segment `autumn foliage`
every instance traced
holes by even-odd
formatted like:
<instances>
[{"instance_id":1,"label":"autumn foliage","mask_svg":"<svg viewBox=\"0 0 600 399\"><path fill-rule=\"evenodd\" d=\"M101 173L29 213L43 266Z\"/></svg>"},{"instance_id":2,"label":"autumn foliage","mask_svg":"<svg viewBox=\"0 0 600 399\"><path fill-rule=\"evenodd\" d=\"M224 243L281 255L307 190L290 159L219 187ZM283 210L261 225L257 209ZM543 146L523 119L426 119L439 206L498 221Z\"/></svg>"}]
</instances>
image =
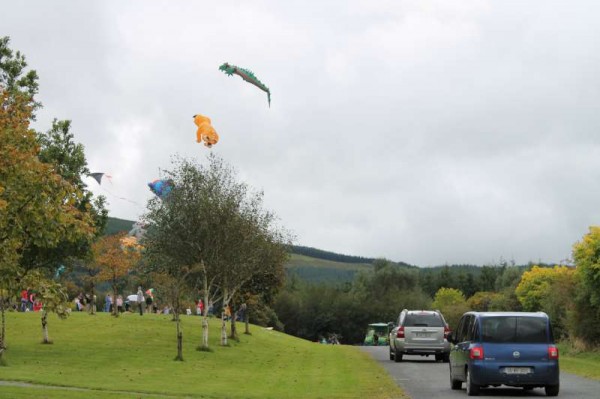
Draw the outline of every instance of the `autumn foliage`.
<instances>
[{"instance_id":1,"label":"autumn foliage","mask_svg":"<svg viewBox=\"0 0 600 399\"><path fill-rule=\"evenodd\" d=\"M96 276L97 280L110 282L114 294L113 298L116 298L118 294L118 287L120 283L136 266L140 258L140 252L127 248L121 243L125 233L115 235L102 237L92 247L94 264L100 269ZM113 308L113 315L119 315L115 305Z\"/></svg>"}]
</instances>

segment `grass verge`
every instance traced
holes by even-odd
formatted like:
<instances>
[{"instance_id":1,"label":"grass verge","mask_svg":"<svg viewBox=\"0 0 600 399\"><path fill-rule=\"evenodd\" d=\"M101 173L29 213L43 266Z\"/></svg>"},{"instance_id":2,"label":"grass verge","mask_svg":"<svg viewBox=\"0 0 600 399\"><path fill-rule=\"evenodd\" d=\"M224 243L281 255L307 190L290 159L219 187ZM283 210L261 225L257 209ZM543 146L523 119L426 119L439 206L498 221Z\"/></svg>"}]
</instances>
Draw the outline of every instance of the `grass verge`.
<instances>
[{"instance_id":1,"label":"grass verge","mask_svg":"<svg viewBox=\"0 0 600 399\"><path fill-rule=\"evenodd\" d=\"M126 314L117 319L103 313L93 316L75 312L68 320L60 320L52 314L49 321L49 333L55 345L40 345L41 333L40 318L38 313L9 313L7 321L7 343L9 347L5 354L6 367L0 368L0 380L15 381L58 387L83 388L86 392L63 389L44 389L28 386L0 386L3 397L28 398L32 397L63 398L78 397L95 398L165 396L200 398L397 398L404 395L383 369L366 354L354 347L321 345L252 325L252 335L240 334L240 341L230 341L230 347L218 346L220 321L212 319L210 325L210 352L196 351L201 339L201 319L195 316L183 317L182 323L184 333L183 362L172 361L176 353L176 330L170 316Z\"/></svg>"},{"instance_id":2,"label":"grass verge","mask_svg":"<svg viewBox=\"0 0 600 399\"><path fill-rule=\"evenodd\" d=\"M600 352L579 352L573 351L569 345L565 344L559 344L560 356L560 367L562 371L597 380L600 380Z\"/></svg>"}]
</instances>

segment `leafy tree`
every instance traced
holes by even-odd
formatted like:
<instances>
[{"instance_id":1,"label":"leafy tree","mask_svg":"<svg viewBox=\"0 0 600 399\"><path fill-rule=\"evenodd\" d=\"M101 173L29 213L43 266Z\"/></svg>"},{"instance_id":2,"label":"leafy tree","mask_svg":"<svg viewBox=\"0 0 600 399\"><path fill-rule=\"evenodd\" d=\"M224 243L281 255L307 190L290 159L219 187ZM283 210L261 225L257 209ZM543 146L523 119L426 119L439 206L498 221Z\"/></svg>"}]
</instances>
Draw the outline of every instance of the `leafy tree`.
<instances>
[{"instance_id":1,"label":"leafy tree","mask_svg":"<svg viewBox=\"0 0 600 399\"><path fill-rule=\"evenodd\" d=\"M439 309L450 326L452 328L456 328L462 314L469 310L463 293L459 290L452 288L440 288L436 294L432 305L434 309Z\"/></svg>"},{"instance_id":2,"label":"leafy tree","mask_svg":"<svg viewBox=\"0 0 600 399\"><path fill-rule=\"evenodd\" d=\"M573 303L572 299L574 292L574 276L575 270L565 266L556 266L552 268L533 266L531 270L523 273L521 280L515 291L516 296L525 311L544 311L550 316L557 336L566 335L567 314L573 307Z\"/></svg>"},{"instance_id":3,"label":"leafy tree","mask_svg":"<svg viewBox=\"0 0 600 399\"><path fill-rule=\"evenodd\" d=\"M557 266L553 268L544 268L534 265L532 269L524 273L515 291L516 294L525 311L539 311L543 310L543 301L547 296L552 295L552 282L564 278L568 275L573 273L574 270L563 266Z\"/></svg>"},{"instance_id":4,"label":"leafy tree","mask_svg":"<svg viewBox=\"0 0 600 399\"><path fill-rule=\"evenodd\" d=\"M483 266L481 269L481 273L479 277L479 291L493 291L495 288L495 283L498 275L497 268L490 266Z\"/></svg>"},{"instance_id":5,"label":"leafy tree","mask_svg":"<svg viewBox=\"0 0 600 399\"><path fill-rule=\"evenodd\" d=\"M246 185L237 181L234 171L219 157L210 154L207 166L181 159L176 162L173 170L165 172L174 183L174 188L164 201L157 199L150 202L149 211L145 218L149 226L145 243L149 269L154 270L158 268L175 278L200 289L205 304L222 302L225 306L243 286L265 270L280 269L287 254L282 246L286 237L273 227L273 216L262 209L262 196L251 196ZM208 306L204 306L203 332L199 350L208 350ZM227 335L225 327L222 323L222 344L226 344ZM160 257L166 258L170 262L160 262ZM190 273L181 275L182 270L186 270Z\"/></svg>"},{"instance_id":6,"label":"leafy tree","mask_svg":"<svg viewBox=\"0 0 600 399\"><path fill-rule=\"evenodd\" d=\"M93 254L93 261L100 270L96 277L100 281L106 281L110 283L112 288L114 301L113 312L113 316L118 317L119 315L116 303L116 299L118 295L118 289L120 284L123 280L136 265L140 258L140 255L138 251L128 249L123 247L121 240L125 234L121 233L115 235L103 237L93 244L92 248Z\"/></svg>"},{"instance_id":7,"label":"leafy tree","mask_svg":"<svg viewBox=\"0 0 600 399\"><path fill-rule=\"evenodd\" d=\"M444 287L449 288L454 288L455 283L454 280L453 276L448 265L445 265L442 269L438 276L438 282L437 284L438 288Z\"/></svg>"},{"instance_id":8,"label":"leafy tree","mask_svg":"<svg viewBox=\"0 0 600 399\"><path fill-rule=\"evenodd\" d=\"M77 200L83 195L78 188L55 172L53 165L42 162L39 157L40 151L36 134L29 126L34 110L40 106L33 97L37 92L37 76L35 71L25 72L26 64L24 57L18 52L14 54L8 47L9 39L4 37L0 41L0 144L0 216L0 274L4 289L18 290L19 280L24 274L22 259L27 249L33 246L41 248L54 248L62 242L75 242L83 238L88 239L94 235L94 225L90 215L80 211L77 207ZM5 348L5 335L0 340L0 348Z\"/></svg>"},{"instance_id":9,"label":"leafy tree","mask_svg":"<svg viewBox=\"0 0 600 399\"><path fill-rule=\"evenodd\" d=\"M3 100L3 104L13 107L20 102L19 107L24 107L30 110L32 119L34 117L32 112L41 107L41 103L37 102L34 97L38 92L39 88L37 71L33 70L26 71L27 63L24 55L20 51L15 52L9 48L10 37L0 37L0 90L7 92L7 99ZM19 102L16 98L20 98Z\"/></svg>"},{"instance_id":10,"label":"leafy tree","mask_svg":"<svg viewBox=\"0 0 600 399\"><path fill-rule=\"evenodd\" d=\"M85 156L83 145L74 141L74 136L71 132L71 121L59 121L55 119L52 124L52 128L45 133L38 133L38 140L40 147L39 159L43 162L53 165L56 172L65 180L74 186L80 193L74 204L78 211L87 215L95 230L95 237L83 236L71 242L64 240L51 249L35 247L28 248L23 257L24 267L33 268L39 268L46 267L55 268L60 264L71 264L75 260L87 258L90 254L92 242L101 235L107 223L108 213L104 196L94 198L81 178L90 174Z\"/></svg>"},{"instance_id":11,"label":"leafy tree","mask_svg":"<svg viewBox=\"0 0 600 399\"><path fill-rule=\"evenodd\" d=\"M289 256L285 244L289 242L284 234L273 227L274 215L263 210L262 201L262 195L248 195L244 185L238 185L236 190L230 192L238 194L229 196L230 206L223 208L232 213L227 216L224 212L221 228L229 232L226 234L228 249L222 253L222 267L218 281L224 307L229 306L232 299L244 285L255 276L262 274L269 274L273 270L282 269L285 262ZM222 313L221 345L227 345L225 314ZM232 336L236 338L234 317L232 319Z\"/></svg>"},{"instance_id":12,"label":"leafy tree","mask_svg":"<svg viewBox=\"0 0 600 399\"><path fill-rule=\"evenodd\" d=\"M52 344L48 334L48 315L50 312L55 313L60 319L66 319L69 315L68 297L63 287L57 282L44 277L40 271L36 271L28 274L24 280L27 286L33 287L36 294L36 300L40 300L43 306L41 312L41 322L43 338L42 344Z\"/></svg>"},{"instance_id":13,"label":"leafy tree","mask_svg":"<svg viewBox=\"0 0 600 399\"><path fill-rule=\"evenodd\" d=\"M600 226L591 226L588 233L578 242L573 245L573 257L576 267L576 273L578 284L576 300L576 311L574 315L573 325L575 329L575 334L585 342L590 345L596 345L600 344Z\"/></svg>"},{"instance_id":14,"label":"leafy tree","mask_svg":"<svg viewBox=\"0 0 600 399\"><path fill-rule=\"evenodd\" d=\"M481 291L476 293L467 300L468 307L472 310L479 311L489 311L492 303L500 294L495 292L487 292Z\"/></svg>"}]
</instances>

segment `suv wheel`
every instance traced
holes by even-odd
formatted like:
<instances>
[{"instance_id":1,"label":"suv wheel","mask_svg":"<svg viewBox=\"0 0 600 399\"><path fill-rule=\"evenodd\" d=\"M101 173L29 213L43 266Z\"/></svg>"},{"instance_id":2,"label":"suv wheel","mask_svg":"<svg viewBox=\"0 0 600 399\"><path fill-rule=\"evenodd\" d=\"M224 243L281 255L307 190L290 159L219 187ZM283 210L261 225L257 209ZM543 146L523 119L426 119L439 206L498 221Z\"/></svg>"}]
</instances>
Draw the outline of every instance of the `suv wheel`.
<instances>
[{"instance_id":1,"label":"suv wheel","mask_svg":"<svg viewBox=\"0 0 600 399\"><path fill-rule=\"evenodd\" d=\"M398 352L396 349L394 352L394 361L397 362L401 362L402 360L403 354Z\"/></svg>"},{"instance_id":2,"label":"suv wheel","mask_svg":"<svg viewBox=\"0 0 600 399\"><path fill-rule=\"evenodd\" d=\"M451 389L454 390L460 390L462 387L462 382L459 380L455 380L453 376L451 366L450 369L450 381Z\"/></svg>"},{"instance_id":3,"label":"suv wheel","mask_svg":"<svg viewBox=\"0 0 600 399\"><path fill-rule=\"evenodd\" d=\"M546 385L545 388L545 392L547 396L556 396L558 395L560 386L558 384L556 385Z\"/></svg>"},{"instance_id":4,"label":"suv wheel","mask_svg":"<svg viewBox=\"0 0 600 399\"><path fill-rule=\"evenodd\" d=\"M441 354L436 354L435 357L436 362L439 362L443 360L443 355Z\"/></svg>"},{"instance_id":5,"label":"suv wheel","mask_svg":"<svg viewBox=\"0 0 600 399\"><path fill-rule=\"evenodd\" d=\"M479 395L480 387L472 382L471 378L471 374L468 368L467 367L466 374L466 387L467 395L470 396L477 396Z\"/></svg>"},{"instance_id":6,"label":"suv wheel","mask_svg":"<svg viewBox=\"0 0 600 399\"><path fill-rule=\"evenodd\" d=\"M394 354L392 349L390 346L389 351L389 358L390 360L394 360Z\"/></svg>"}]
</instances>

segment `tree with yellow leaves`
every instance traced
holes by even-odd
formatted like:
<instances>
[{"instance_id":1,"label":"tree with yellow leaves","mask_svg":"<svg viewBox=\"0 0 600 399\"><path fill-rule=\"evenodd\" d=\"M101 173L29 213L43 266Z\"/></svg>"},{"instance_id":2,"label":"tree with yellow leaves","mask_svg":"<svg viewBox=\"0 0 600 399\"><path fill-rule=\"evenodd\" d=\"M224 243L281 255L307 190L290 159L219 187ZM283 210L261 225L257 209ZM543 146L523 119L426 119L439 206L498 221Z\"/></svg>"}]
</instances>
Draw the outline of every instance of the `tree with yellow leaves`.
<instances>
[{"instance_id":1,"label":"tree with yellow leaves","mask_svg":"<svg viewBox=\"0 0 600 399\"><path fill-rule=\"evenodd\" d=\"M545 267L541 267L534 265L530 271L524 272L515 291L516 296L522 306L524 311L543 311L547 313L552 321L555 333L558 337L562 335L567 335L567 321L568 313L572 310L575 287L574 272L574 268L565 266L556 266L552 268Z\"/></svg>"},{"instance_id":2,"label":"tree with yellow leaves","mask_svg":"<svg viewBox=\"0 0 600 399\"><path fill-rule=\"evenodd\" d=\"M123 280L136 266L140 258L140 252L129 249L122 244L122 239L125 233L115 235L103 237L92 245L93 257L93 262L100 270L96 277L98 281L108 281L111 285L113 292L113 298L117 299L119 285ZM113 316L119 316L117 306L113 306Z\"/></svg>"},{"instance_id":3,"label":"tree with yellow leaves","mask_svg":"<svg viewBox=\"0 0 600 399\"><path fill-rule=\"evenodd\" d=\"M34 111L41 105L35 101L34 96L37 92L37 76L35 71L25 72L26 63L23 55L18 52L14 53L8 47L9 39L5 37L0 39L0 282L0 291L10 295L20 288L19 281L25 274L21 259L25 250L33 246L40 248L53 249L62 242L73 242L86 238L91 239L95 233L94 222L91 215L77 207L78 201L83 195L81 190L56 172L54 165L43 162L40 158L40 148L35 131L29 127L34 117ZM0 333L0 359L6 346L5 325L4 316ZM5 311L4 306L0 306L3 316ZM0 298L0 304L5 303L4 298Z\"/></svg>"},{"instance_id":4,"label":"tree with yellow leaves","mask_svg":"<svg viewBox=\"0 0 600 399\"><path fill-rule=\"evenodd\" d=\"M576 273L578 285L576 300L576 311L574 315L574 325L577 337L583 339L586 344L593 345L600 345L600 226L591 226L588 232L582 240L573 245L573 257L577 268Z\"/></svg>"}]
</instances>

